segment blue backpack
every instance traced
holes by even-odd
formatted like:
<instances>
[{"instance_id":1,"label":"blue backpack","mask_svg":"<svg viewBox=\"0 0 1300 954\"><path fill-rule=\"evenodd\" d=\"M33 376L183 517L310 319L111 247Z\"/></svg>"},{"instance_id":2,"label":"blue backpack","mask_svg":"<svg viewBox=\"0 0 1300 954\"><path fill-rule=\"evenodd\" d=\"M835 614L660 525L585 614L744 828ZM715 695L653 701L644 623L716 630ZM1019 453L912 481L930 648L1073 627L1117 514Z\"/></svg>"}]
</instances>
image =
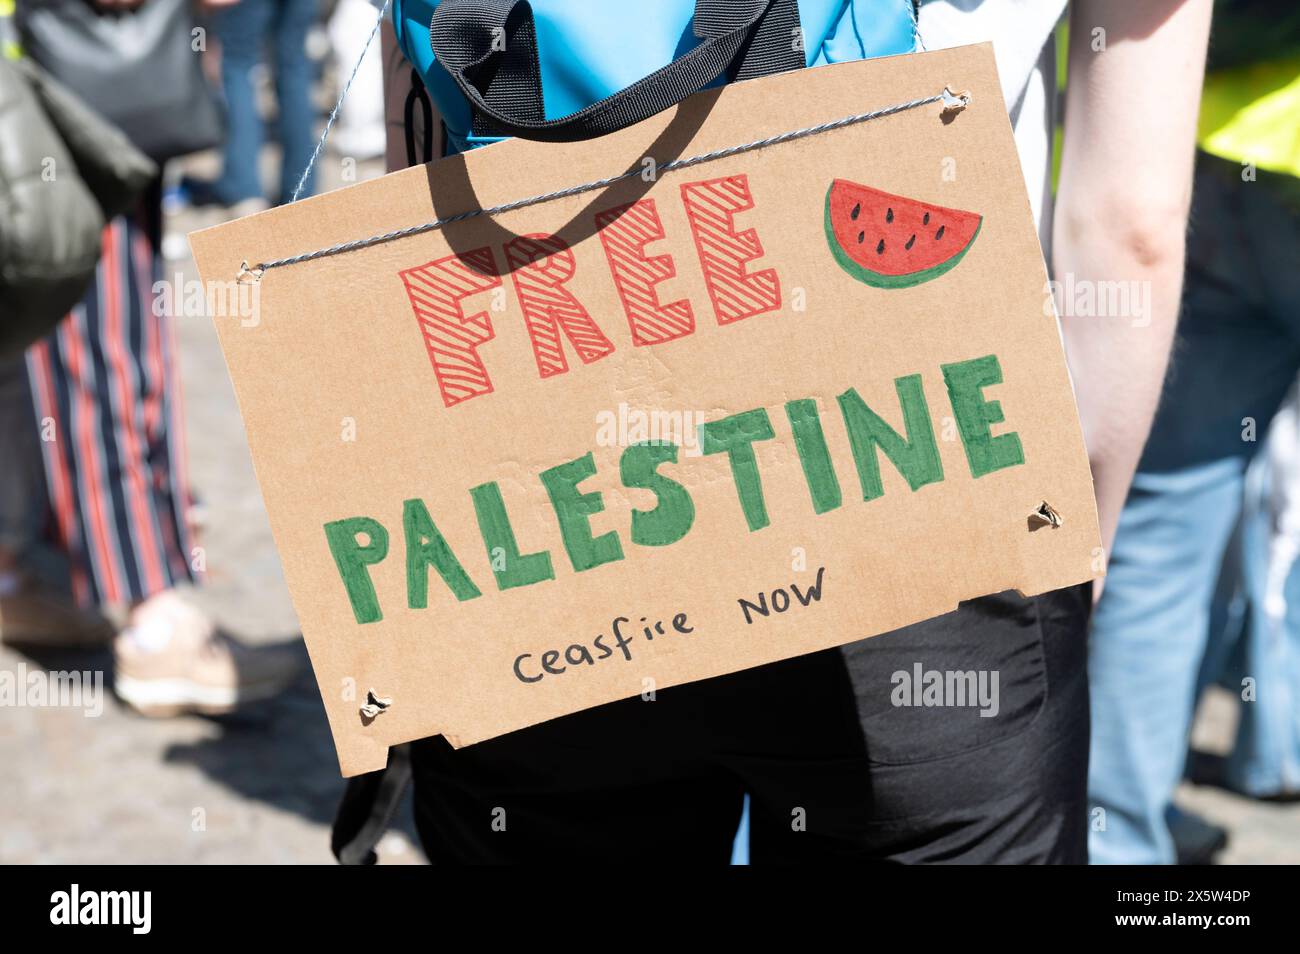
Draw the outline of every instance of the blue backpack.
<instances>
[{"instance_id":1,"label":"blue backpack","mask_svg":"<svg viewBox=\"0 0 1300 954\"><path fill-rule=\"evenodd\" d=\"M518 0L391 0L398 44L427 89L443 120L447 153L459 152L511 135L550 141L572 141L601 135L643 119L703 88L783 70L913 51L915 19L911 0Z\"/></svg>"}]
</instances>

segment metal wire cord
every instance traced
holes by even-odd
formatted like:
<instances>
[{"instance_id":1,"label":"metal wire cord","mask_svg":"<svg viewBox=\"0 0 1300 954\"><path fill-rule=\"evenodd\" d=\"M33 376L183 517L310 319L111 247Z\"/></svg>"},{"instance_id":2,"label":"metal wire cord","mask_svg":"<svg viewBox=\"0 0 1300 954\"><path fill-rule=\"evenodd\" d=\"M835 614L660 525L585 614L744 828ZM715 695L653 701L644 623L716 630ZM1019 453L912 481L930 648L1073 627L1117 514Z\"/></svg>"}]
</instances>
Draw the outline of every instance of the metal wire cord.
<instances>
[{"instance_id":1,"label":"metal wire cord","mask_svg":"<svg viewBox=\"0 0 1300 954\"><path fill-rule=\"evenodd\" d=\"M249 268L246 262L240 269L240 280L255 282L268 270L307 262L437 230L452 224L481 216L491 216L605 188L616 183L644 174L644 168L638 167L617 175L487 208L473 209L429 222L280 259L263 262ZM821 134L939 102L943 103L946 111L960 111L970 103L969 93L954 94L948 87L940 93L760 139L694 156L655 164L655 174L674 171L768 147Z\"/></svg>"}]
</instances>

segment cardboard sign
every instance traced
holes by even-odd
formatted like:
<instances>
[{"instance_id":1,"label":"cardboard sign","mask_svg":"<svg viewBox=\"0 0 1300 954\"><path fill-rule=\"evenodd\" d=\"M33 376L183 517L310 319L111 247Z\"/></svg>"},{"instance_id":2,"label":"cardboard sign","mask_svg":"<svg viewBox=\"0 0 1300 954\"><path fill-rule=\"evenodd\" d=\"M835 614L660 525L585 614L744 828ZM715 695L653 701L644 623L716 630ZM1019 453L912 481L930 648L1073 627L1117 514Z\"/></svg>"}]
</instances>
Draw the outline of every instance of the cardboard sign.
<instances>
[{"instance_id":1,"label":"cardboard sign","mask_svg":"<svg viewBox=\"0 0 1300 954\"><path fill-rule=\"evenodd\" d=\"M257 288L257 315L216 318L284 570L314 665L345 776L383 767L388 745L440 733L462 746L591 706L860 639L953 610L960 601L1013 588L1030 595L1092 579L1100 550L1091 481L1039 247L989 46L822 67L705 92L673 110L597 142L557 145L510 141L193 234L191 244L206 282L231 282L243 261L265 262L643 169L617 185L266 271ZM655 166L935 94L946 87L972 92L971 105L954 116L936 104L658 174ZM1057 527L1031 516L1045 501L1062 517Z\"/></svg>"}]
</instances>

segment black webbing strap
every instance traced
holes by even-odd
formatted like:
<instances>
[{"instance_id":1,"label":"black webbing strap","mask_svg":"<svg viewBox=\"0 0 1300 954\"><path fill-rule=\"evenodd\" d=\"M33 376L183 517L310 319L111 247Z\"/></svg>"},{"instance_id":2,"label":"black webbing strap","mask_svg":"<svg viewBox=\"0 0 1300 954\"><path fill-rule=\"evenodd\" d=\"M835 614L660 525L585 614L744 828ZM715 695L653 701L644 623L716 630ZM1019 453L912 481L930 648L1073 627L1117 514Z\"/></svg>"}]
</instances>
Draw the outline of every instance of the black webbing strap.
<instances>
[{"instance_id":1,"label":"black webbing strap","mask_svg":"<svg viewBox=\"0 0 1300 954\"><path fill-rule=\"evenodd\" d=\"M597 137L625 127L671 107L726 73L729 79L746 79L804 66L803 44L796 42L799 24L797 0L695 0L694 33L704 41L680 58L618 92L568 116L545 120L535 25L528 0L441 0L431 20L430 39L433 53L469 101L475 117L475 131L553 142L577 141Z\"/></svg>"},{"instance_id":2,"label":"black webbing strap","mask_svg":"<svg viewBox=\"0 0 1300 954\"><path fill-rule=\"evenodd\" d=\"M377 861L375 848L391 821L411 777L410 753L408 744L390 747L388 766L384 769L349 779L342 799L336 813L331 835L331 850L341 865L374 865Z\"/></svg>"},{"instance_id":3,"label":"black webbing strap","mask_svg":"<svg viewBox=\"0 0 1300 954\"><path fill-rule=\"evenodd\" d=\"M743 42L728 71L728 81L741 81L805 67L805 59L797 0L777 0L762 15L755 28ZM744 16L746 3L724 2L708 2L697 0L694 18L694 33L700 37L721 36L736 28L738 14Z\"/></svg>"},{"instance_id":4,"label":"black webbing strap","mask_svg":"<svg viewBox=\"0 0 1300 954\"><path fill-rule=\"evenodd\" d=\"M407 163L407 167L429 162L436 158L433 154L433 110L427 91L417 70L411 69L411 87L404 103L404 125ZM416 126L414 113L417 104L421 112L421 123L419 127L422 131L423 143L422 157L417 157L416 144Z\"/></svg>"}]
</instances>

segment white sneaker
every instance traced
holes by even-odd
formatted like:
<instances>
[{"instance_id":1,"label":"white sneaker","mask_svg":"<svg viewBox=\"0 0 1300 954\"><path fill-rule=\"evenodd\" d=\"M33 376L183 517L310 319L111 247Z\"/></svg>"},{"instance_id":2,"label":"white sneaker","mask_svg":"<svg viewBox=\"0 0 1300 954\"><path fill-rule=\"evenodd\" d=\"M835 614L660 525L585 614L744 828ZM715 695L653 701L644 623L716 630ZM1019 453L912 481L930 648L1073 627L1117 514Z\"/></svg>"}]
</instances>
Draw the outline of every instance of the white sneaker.
<instances>
[{"instance_id":1,"label":"white sneaker","mask_svg":"<svg viewBox=\"0 0 1300 954\"><path fill-rule=\"evenodd\" d=\"M116 666L115 691L119 698L141 714L152 717L166 717L192 712L214 715L228 713L239 706L273 697L290 683L299 669L297 655L284 647L250 648L218 632L211 618L170 590L149 599L133 612L128 626L117 638L114 645Z\"/></svg>"}]
</instances>

